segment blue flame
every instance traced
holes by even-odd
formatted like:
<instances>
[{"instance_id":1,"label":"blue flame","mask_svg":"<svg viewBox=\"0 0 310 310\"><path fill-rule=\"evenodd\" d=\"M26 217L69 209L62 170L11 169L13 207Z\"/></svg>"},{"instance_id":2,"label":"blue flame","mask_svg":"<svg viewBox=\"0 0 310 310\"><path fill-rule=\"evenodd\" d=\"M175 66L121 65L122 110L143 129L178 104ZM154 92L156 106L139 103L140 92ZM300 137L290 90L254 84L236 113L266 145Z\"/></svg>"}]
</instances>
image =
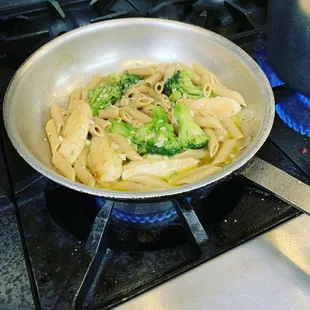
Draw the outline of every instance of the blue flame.
<instances>
[{"instance_id":1,"label":"blue flame","mask_svg":"<svg viewBox=\"0 0 310 310\"><path fill-rule=\"evenodd\" d=\"M268 62L266 52L266 48L264 47L257 51L255 55L255 59L258 64L264 72L268 79L272 88L278 86L285 84L278 78L278 77L274 72L269 63Z\"/></svg>"},{"instance_id":2,"label":"blue flame","mask_svg":"<svg viewBox=\"0 0 310 310\"><path fill-rule=\"evenodd\" d=\"M296 93L291 96L283 100L276 105L276 111L280 118L291 128L303 135L308 135L310 138L310 99L300 93ZM280 86L280 85L284 84L277 76L269 64L267 59L266 52L266 48L264 47L257 51L255 57L257 62L266 75L272 87Z\"/></svg>"},{"instance_id":3,"label":"blue flame","mask_svg":"<svg viewBox=\"0 0 310 310\"><path fill-rule=\"evenodd\" d=\"M112 213L112 217L123 220L125 222L137 223L142 224L153 224L160 223L171 218L175 217L177 214L175 208L171 208L167 210L159 212L147 214L136 214L126 213L115 208L113 208ZM105 201L99 197L92 197L94 198L98 207L101 208L104 206Z\"/></svg>"},{"instance_id":4,"label":"blue flame","mask_svg":"<svg viewBox=\"0 0 310 310\"><path fill-rule=\"evenodd\" d=\"M308 98L303 95L299 93L296 93L282 101L276 106L276 110L279 116L288 126L296 131L301 133L302 135L306 135L310 138L310 102L309 98Z\"/></svg>"}]
</instances>

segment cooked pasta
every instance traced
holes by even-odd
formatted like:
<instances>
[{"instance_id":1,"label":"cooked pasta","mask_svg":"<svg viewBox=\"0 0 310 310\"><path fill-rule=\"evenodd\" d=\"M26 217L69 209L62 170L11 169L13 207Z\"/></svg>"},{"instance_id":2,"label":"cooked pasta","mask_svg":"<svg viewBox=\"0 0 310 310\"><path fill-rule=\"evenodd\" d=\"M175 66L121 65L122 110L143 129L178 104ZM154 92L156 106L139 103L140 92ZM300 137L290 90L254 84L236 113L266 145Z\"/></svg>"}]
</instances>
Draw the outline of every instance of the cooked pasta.
<instances>
[{"instance_id":1,"label":"cooked pasta","mask_svg":"<svg viewBox=\"0 0 310 310\"><path fill-rule=\"evenodd\" d=\"M76 88L70 95L67 108L61 108L56 104L51 105L50 118L46 124L45 130L50 146L52 157L52 163L59 173L72 181L76 181L88 186L123 191L147 191L167 189L202 180L218 172L242 152L246 140L249 145L248 137L242 132L241 119L238 115L246 103L241 94L220 84L215 74L196 62L189 66L178 61L171 63L163 63L156 65L129 67L122 73L113 73L106 75L97 74L82 88Z\"/></svg>"}]
</instances>

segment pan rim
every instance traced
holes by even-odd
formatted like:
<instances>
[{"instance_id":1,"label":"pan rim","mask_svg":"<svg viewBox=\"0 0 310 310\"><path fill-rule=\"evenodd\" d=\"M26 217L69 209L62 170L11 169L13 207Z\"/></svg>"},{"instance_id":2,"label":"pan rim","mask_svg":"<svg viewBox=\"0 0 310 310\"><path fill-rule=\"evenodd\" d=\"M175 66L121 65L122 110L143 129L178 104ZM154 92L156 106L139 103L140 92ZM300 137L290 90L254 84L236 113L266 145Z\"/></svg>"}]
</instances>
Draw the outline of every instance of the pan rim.
<instances>
[{"instance_id":1,"label":"pan rim","mask_svg":"<svg viewBox=\"0 0 310 310\"><path fill-rule=\"evenodd\" d=\"M259 66L248 54L235 44L227 39L213 32L197 26L186 24L182 22L151 18L123 18L100 22L75 29L52 40L44 45L27 58L14 75L9 84L5 93L3 105L3 114L5 127L11 142L19 154L30 166L43 175L56 182L77 191L97 196L115 200L162 200L172 198L178 195L185 195L189 193L212 185L235 173L243 167L258 151L269 136L273 123L275 115L275 102L272 89L267 78ZM234 53L236 57L243 60L243 63L254 72L259 82L259 87L264 90L264 98L265 110L260 131L250 147L243 154L230 164L226 166L219 172L203 180L189 184L169 189L155 191L141 192L126 192L94 188L75 182L69 180L47 167L43 164L31 153L18 136L14 134L14 125L9 123L9 105L11 94L18 83L19 78L26 72L34 61L43 56L46 51L55 48L64 41L75 37L83 33L90 33L95 30L129 24L129 22L137 25L154 24L166 25L187 30L194 31L210 38L215 41L228 47L230 53Z\"/></svg>"}]
</instances>

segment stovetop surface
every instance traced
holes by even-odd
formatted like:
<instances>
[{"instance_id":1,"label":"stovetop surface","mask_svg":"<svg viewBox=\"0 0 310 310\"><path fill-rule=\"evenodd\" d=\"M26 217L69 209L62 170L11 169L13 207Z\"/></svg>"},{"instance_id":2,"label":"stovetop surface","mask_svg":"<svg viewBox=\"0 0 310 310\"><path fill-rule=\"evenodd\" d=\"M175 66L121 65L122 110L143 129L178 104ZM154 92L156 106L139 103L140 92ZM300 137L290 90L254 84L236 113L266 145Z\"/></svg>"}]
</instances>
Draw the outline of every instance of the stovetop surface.
<instances>
[{"instance_id":1,"label":"stovetop surface","mask_svg":"<svg viewBox=\"0 0 310 310\"><path fill-rule=\"evenodd\" d=\"M16 309L16 300L21 309L30 308L34 305L39 309L48 309L56 305L66 309L72 304L72 294L78 290L91 260L89 245L95 238L101 210L92 197L67 189L50 181L28 166L15 151L7 136L1 118L0 169L0 219L3 223L0 229L0 246L7 248L6 255L13 252L16 259L13 263L1 250L0 301L8 309ZM177 201L178 217L168 226L145 230L130 228L112 221L106 225L105 254L98 267L98 272L86 298L85 308L91 309L111 307L222 253L280 223L300 214L297 210L240 177L235 177L215 188L207 198L191 197L187 200ZM3 97L5 89L17 68L30 54L47 41L72 29L90 23L113 18L142 16L174 19L196 24L224 35L240 46L257 60L262 58L265 45L266 1L253 0L235 1L144 1L140 0L108 1L92 1L92 6L86 1L23 1L2 1L0 13L0 81L0 101ZM276 117L271 135L257 155L261 158L310 185L310 159L306 152L310 146L309 139L290 129L280 118ZM288 91L285 86L275 89L276 101L286 98ZM197 222L197 217L202 225L200 231L195 231L192 224ZM17 287L4 286L8 281ZM18 276L10 278L12 271Z\"/></svg>"}]
</instances>

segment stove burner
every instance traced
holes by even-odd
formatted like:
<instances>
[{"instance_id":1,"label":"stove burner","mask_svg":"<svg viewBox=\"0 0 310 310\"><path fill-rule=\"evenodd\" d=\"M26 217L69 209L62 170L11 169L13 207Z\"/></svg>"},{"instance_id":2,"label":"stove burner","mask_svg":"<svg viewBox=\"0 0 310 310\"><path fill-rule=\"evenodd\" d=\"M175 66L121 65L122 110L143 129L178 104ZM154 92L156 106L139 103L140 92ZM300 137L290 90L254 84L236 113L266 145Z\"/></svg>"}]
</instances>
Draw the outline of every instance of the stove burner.
<instances>
[{"instance_id":1,"label":"stove burner","mask_svg":"<svg viewBox=\"0 0 310 310\"><path fill-rule=\"evenodd\" d=\"M168 225L176 219L177 213L173 202L169 201L165 202L143 203L137 203L115 202L113 207L112 214L112 219L117 223L127 226L136 228L147 229L160 227ZM97 205L100 208L104 207L105 201L98 197L94 197Z\"/></svg>"},{"instance_id":2,"label":"stove burner","mask_svg":"<svg viewBox=\"0 0 310 310\"><path fill-rule=\"evenodd\" d=\"M295 94L286 99L283 100L276 106L276 110L279 116L289 127L302 134L302 135L306 135L310 138L310 99L307 97L299 93L295 93Z\"/></svg>"},{"instance_id":3,"label":"stove burner","mask_svg":"<svg viewBox=\"0 0 310 310\"><path fill-rule=\"evenodd\" d=\"M303 135L308 135L310 138L310 117L309 113L310 105L310 99L303 95L299 93L295 93L282 100L276 105L276 111L279 116L289 127ZM265 47L256 52L255 58L257 62L266 75L272 87L277 87L285 84L280 80L271 67L268 62L266 54L266 49Z\"/></svg>"},{"instance_id":4,"label":"stove burner","mask_svg":"<svg viewBox=\"0 0 310 310\"><path fill-rule=\"evenodd\" d=\"M273 70L270 65L267 59L266 49L264 45L260 50L256 51L255 58L256 61L259 65L266 75L269 81L272 88L279 86L284 84L278 77Z\"/></svg>"}]
</instances>

